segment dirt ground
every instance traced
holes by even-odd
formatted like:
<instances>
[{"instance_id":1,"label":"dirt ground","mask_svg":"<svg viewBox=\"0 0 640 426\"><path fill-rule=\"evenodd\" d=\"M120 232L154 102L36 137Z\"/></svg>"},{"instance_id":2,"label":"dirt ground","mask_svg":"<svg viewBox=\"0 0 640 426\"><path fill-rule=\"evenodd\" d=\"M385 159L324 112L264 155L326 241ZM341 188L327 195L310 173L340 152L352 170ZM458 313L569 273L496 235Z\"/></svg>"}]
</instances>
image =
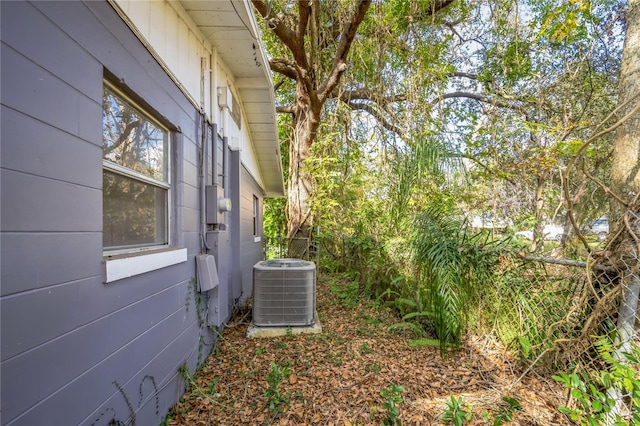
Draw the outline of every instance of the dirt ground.
<instances>
[{"instance_id":1,"label":"dirt ground","mask_svg":"<svg viewBox=\"0 0 640 426\"><path fill-rule=\"evenodd\" d=\"M479 338L468 338L460 350L443 359L437 347L411 347L409 343L413 337L387 327L399 321L389 309L378 307L370 300L354 300L337 291L343 283L335 277L320 276L317 285L317 309L322 328L321 334L293 334L271 338L246 338L251 311L240 312L223 332L213 353L194 377L188 377L189 387L167 420L170 425L379 425L396 417L405 425L428 425L453 424L452 420L442 420L445 412L465 418L464 425L506 424L519 425L557 425L570 423L556 409L565 403L566 393L563 387L554 381L531 373L518 380L522 373L517 361L510 358L504 349ZM514 400L521 406L511 409L508 401ZM394 396L402 398L402 402L390 403ZM451 396L461 403L454 407Z\"/></svg>"}]
</instances>

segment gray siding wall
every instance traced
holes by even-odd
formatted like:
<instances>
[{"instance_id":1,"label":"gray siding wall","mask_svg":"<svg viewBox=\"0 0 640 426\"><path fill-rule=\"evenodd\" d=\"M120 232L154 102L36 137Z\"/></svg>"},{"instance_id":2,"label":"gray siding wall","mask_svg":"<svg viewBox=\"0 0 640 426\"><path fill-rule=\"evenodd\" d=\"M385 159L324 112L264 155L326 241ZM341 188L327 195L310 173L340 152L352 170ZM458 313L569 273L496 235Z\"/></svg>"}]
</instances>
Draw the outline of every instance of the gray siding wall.
<instances>
[{"instance_id":1,"label":"gray siding wall","mask_svg":"<svg viewBox=\"0 0 640 426\"><path fill-rule=\"evenodd\" d=\"M252 295L253 283L253 265L264 258L263 245L262 214L263 199L262 190L246 169L242 166L240 183L241 183L239 204L240 216L240 256L242 267L239 271L242 277L240 287L241 291L240 302L243 303L248 297ZM254 209L253 211L254 196L258 198L259 208L258 220L259 218L258 234L260 241L254 241L254 229L253 225Z\"/></svg>"},{"instance_id":2,"label":"gray siding wall","mask_svg":"<svg viewBox=\"0 0 640 426\"><path fill-rule=\"evenodd\" d=\"M1 290L1 425L105 425L115 422L143 425L158 425L185 387L178 370L185 363L191 371L205 358L215 337L199 323L193 281L196 274L194 257L200 250L199 226L198 151L197 112L106 1L68 2L4 2L0 2L1 26L1 152L0 177L2 181L0 234ZM108 69L179 131L174 140L172 189L173 245L189 249L187 262L103 285L102 266L102 94L104 69ZM246 231L243 224L242 265L255 262L259 244L244 243ZM243 189L260 193L255 182L248 182L243 172ZM249 210L248 197L242 197L241 208Z\"/></svg>"},{"instance_id":3,"label":"gray siding wall","mask_svg":"<svg viewBox=\"0 0 640 426\"><path fill-rule=\"evenodd\" d=\"M264 258L263 242L263 191L245 167L241 164L240 153L236 151L230 151L230 164L231 176L230 183L233 208L230 219L232 229L239 231L232 233L231 250L233 259L240 259L241 267L233 270L230 277L232 282L233 302L237 304L244 304L253 293L253 266ZM259 212L258 216L259 224L257 235L260 241L256 241L253 224L254 210L254 197L257 197L259 205Z\"/></svg>"}]
</instances>

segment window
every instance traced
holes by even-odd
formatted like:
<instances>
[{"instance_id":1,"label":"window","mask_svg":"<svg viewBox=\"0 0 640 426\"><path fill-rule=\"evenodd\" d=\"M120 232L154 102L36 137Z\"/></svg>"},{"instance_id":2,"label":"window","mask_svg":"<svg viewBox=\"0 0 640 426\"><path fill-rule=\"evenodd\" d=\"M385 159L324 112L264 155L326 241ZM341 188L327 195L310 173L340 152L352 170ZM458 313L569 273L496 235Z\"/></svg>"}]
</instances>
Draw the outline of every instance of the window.
<instances>
[{"instance_id":1,"label":"window","mask_svg":"<svg viewBox=\"0 0 640 426\"><path fill-rule=\"evenodd\" d=\"M259 199L255 196L253 196L253 231L254 239L256 238L254 237L259 237Z\"/></svg>"},{"instance_id":2,"label":"window","mask_svg":"<svg viewBox=\"0 0 640 426\"><path fill-rule=\"evenodd\" d=\"M216 165L216 176L214 182L216 184L221 188L225 188L225 178L224 180L225 172L225 154L224 139L219 137L215 137L215 159L214 161Z\"/></svg>"},{"instance_id":3,"label":"window","mask_svg":"<svg viewBox=\"0 0 640 426\"><path fill-rule=\"evenodd\" d=\"M103 246L106 251L165 245L169 244L169 200L170 194L169 171L169 132L140 108L109 84L105 83L103 94Z\"/></svg>"}]
</instances>

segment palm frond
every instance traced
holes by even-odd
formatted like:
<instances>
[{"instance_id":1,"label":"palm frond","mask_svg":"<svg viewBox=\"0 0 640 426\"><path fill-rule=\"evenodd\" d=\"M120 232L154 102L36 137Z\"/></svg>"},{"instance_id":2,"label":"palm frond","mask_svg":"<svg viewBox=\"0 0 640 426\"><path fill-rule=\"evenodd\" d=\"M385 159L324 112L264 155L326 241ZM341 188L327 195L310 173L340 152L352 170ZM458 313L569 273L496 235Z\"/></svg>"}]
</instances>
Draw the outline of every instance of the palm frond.
<instances>
[{"instance_id":1,"label":"palm frond","mask_svg":"<svg viewBox=\"0 0 640 426\"><path fill-rule=\"evenodd\" d=\"M452 216L450 207L434 205L417 217L414 224L414 234L412 240L412 252L414 260L419 270L428 300L426 307L431 314L435 330L443 353L448 346L459 346L465 328L469 301L474 291L474 286L480 278L489 277L491 268L495 263L498 251L494 250L484 250L485 242L470 234L462 220L457 220Z\"/></svg>"}]
</instances>

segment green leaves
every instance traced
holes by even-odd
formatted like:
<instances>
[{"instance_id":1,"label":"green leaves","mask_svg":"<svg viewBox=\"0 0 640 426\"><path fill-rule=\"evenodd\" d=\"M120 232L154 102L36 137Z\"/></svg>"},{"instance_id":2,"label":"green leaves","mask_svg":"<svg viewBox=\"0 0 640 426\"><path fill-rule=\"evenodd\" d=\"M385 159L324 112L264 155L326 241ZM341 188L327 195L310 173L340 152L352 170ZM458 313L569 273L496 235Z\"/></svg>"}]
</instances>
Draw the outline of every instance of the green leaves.
<instances>
[{"instance_id":1,"label":"green leaves","mask_svg":"<svg viewBox=\"0 0 640 426\"><path fill-rule=\"evenodd\" d=\"M461 396L457 398L451 394L450 399L446 404L447 407L444 412L443 416L443 420L447 421L456 426L461 426L468 422L472 420L473 416L470 405L467 402L466 406L467 407L463 406L463 400Z\"/></svg>"},{"instance_id":2,"label":"green leaves","mask_svg":"<svg viewBox=\"0 0 640 426\"><path fill-rule=\"evenodd\" d=\"M391 331L399 329L406 328L413 330L413 331L416 335L420 336L424 334L424 329L419 325L415 323L411 322L402 322L394 324L393 324L386 329L389 331Z\"/></svg>"},{"instance_id":3,"label":"green leaves","mask_svg":"<svg viewBox=\"0 0 640 426\"><path fill-rule=\"evenodd\" d=\"M525 359L529 358L530 353L531 345L529 338L526 336L518 336L518 342L520 345L522 355Z\"/></svg>"},{"instance_id":4,"label":"green leaves","mask_svg":"<svg viewBox=\"0 0 640 426\"><path fill-rule=\"evenodd\" d=\"M383 420L383 424L391 426L398 425L402 425L401 419L398 419L399 413L398 405L403 401L401 394L404 390L404 386L398 385L392 383L388 388L381 391L381 395L385 400L382 407L387 412L387 418Z\"/></svg>"},{"instance_id":5,"label":"green leaves","mask_svg":"<svg viewBox=\"0 0 640 426\"><path fill-rule=\"evenodd\" d=\"M556 6L551 6L543 10L542 17L542 24L539 30L538 37L547 37L553 42L557 43L574 41L579 38L585 38L587 34L587 29L586 24L591 21L593 17L590 12L591 5L589 0L570 0L561 2Z\"/></svg>"},{"instance_id":6,"label":"green leaves","mask_svg":"<svg viewBox=\"0 0 640 426\"><path fill-rule=\"evenodd\" d=\"M624 360L616 360L613 355L613 344L606 338L602 338L597 341L596 346L601 358L608 367L608 371L602 371L592 377L574 372L570 374L561 371L558 375L552 376L554 380L564 384L570 391L571 398L577 403L572 406L561 406L557 409L566 415L573 421L583 425L595 426L605 424L613 424L617 425L636 424L640 421L640 376L638 372L637 356L640 352L638 347L634 346L631 354L623 354ZM620 406L626 406L624 410L630 413L629 423L620 416Z\"/></svg>"},{"instance_id":7,"label":"green leaves","mask_svg":"<svg viewBox=\"0 0 640 426\"><path fill-rule=\"evenodd\" d=\"M278 388L282 381L289 376L290 372L289 368L280 366L271 360L270 369L267 378L268 387L265 391L265 395L268 399L269 409L273 414L277 414L283 412L286 405L289 404L290 396L286 394L281 393Z\"/></svg>"},{"instance_id":8,"label":"green leaves","mask_svg":"<svg viewBox=\"0 0 640 426\"><path fill-rule=\"evenodd\" d=\"M497 259L498 252L492 246L468 234L468 229L463 222L455 219L454 212L445 205L439 206L434 204L415 219L412 240L413 257L421 277L420 285L427 299L427 308L415 316L427 316L433 323L442 354L448 345L458 346L465 328L468 305L475 293L474 286L491 276L491 270Z\"/></svg>"},{"instance_id":9,"label":"green leaves","mask_svg":"<svg viewBox=\"0 0 640 426\"><path fill-rule=\"evenodd\" d=\"M482 73L482 78L486 81L491 81L497 76L502 76L509 85L514 85L519 81L530 77L532 70L532 60L530 56L531 46L527 42L520 40L516 37L512 40L508 41L504 44L500 43L489 49L486 52L485 62Z\"/></svg>"}]
</instances>

